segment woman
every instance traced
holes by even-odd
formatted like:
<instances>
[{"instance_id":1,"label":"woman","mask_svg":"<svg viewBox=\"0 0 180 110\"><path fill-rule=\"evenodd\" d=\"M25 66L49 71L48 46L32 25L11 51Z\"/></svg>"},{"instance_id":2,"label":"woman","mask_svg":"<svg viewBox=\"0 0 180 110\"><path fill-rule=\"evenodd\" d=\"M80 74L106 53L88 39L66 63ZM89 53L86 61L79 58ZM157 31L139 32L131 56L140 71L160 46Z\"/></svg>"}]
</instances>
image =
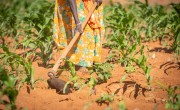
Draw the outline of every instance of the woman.
<instances>
[{"instance_id":1,"label":"woman","mask_svg":"<svg viewBox=\"0 0 180 110\"><path fill-rule=\"evenodd\" d=\"M92 6L94 2L93 0L56 0L55 9L54 22L54 26L53 30L54 34L54 40L56 43L59 49L63 50L68 44L71 40L77 31L78 31L82 34L77 42L73 48L69 53L67 57L71 62L84 68L85 67L90 67L92 66L94 62L100 62L101 58L101 44L102 36L104 35L103 14L103 8L101 4L103 0L95 0L96 3L97 1L98 6L97 8L91 17L86 27L83 32L81 26L81 24L85 19L91 9ZM85 70L87 73L87 69L82 69Z\"/></svg>"}]
</instances>

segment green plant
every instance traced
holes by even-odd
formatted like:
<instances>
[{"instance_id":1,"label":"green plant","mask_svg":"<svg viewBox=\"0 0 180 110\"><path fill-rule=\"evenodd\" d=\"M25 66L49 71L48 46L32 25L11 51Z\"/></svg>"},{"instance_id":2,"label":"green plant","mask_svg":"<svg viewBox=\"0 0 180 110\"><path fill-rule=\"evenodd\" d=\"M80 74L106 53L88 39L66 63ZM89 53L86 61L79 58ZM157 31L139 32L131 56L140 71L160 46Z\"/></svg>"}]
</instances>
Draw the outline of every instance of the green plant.
<instances>
[{"instance_id":1,"label":"green plant","mask_svg":"<svg viewBox=\"0 0 180 110\"><path fill-rule=\"evenodd\" d=\"M170 17L172 17L173 24L172 22L172 28L174 35L173 49L175 53L177 60L178 58L178 57L180 54L180 17L179 19L180 13L179 11L180 3L178 4L172 4L172 6L174 10L172 11L172 15L174 15Z\"/></svg>"},{"instance_id":2,"label":"green plant","mask_svg":"<svg viewBox=\"0 0 180 110\"><path fill-rule=\"evenodd\" d=\"M180 87L174 86L175 87L168 86L168 88L164 89L167 91L168 95L168 99L166 103L166 107L165 105L166 109L168 109L179 110L180 108L180 94L176 93L177 90L180 90Z\"/></svg>"},{"instance_id":3,"label":"green plant","mask_svg":"<svg viewBox=\"0 0 180 110\"><path fill-rule=\"evenodd\" d=\"M22 32L21 32L24 37L23 41L18 45L21 46L22 46L24 50L29 49L33 50L34 51L36 56L39 56L42 60L42 64L46 66L48 65L49 61L52 57L52 46L53 42L52 31L53 11L54 4L53 3L46 0L36 0L32 2L26 10L22 19Z\"/></svg>"},{"instance_id":4,"label":"green plant","mask_svg":"<svg viewBox=\"0 0 180 110\"><path fill-rule=\"evenodd\" d=\"M16 105L15 105L17 94L18 96L18 92L16 88L17 77L12 76L14 75L8 75L10 74L7 69L5 69L3 65L0 65L0 103L6 105L6 109L9 109L16 110ZM3 95L4 96L7 96L10 102L9 102L6 100L2 100Z\"/></svg>"},{"instance_id":5,"label":"green plant","mask_svg":"<svg viewBox=\"0 0 180 110\"><path fill-rule=\"evenodd\" d=\"M141 33L143 33L146 35L142 38L144 38L144 41L155 41L159 38L161 40L168 37L169 33L168 26L169 22L168 24L169 19L166 12L165 11L165 7L160 5L152 6L148 4L148 0L144 3L139 1L140 0L135 0L133 5L130 5L128 9L129 9L130 13L131 12L135 15L136 19L139 24L138 27L141 31Z\"/></svg>"},{"instance_id":6,"label":"green plant","mask_svg":"<svg viewBox=\"0 0 180 110\"><path fill-rule=\"evenodd\" d=\"M54 7L54 3L47 0L20 0L22 1L14 0L2 0L0 6L0 40L5 46L6 40L5 36L6 37L12 37L12 41L13 40L15 45L12 46L16 49L17 48L23 47L24 50L27 50L32 49L31 53L30 53L24 54L24 57L29 57L30 54L34 55L32 56L39 56L42 60L42 64L46 66L48 65L49 61L52 57L52 41L53 43L52 30L53 15ZM23 37L23 41L21 40L20 40L19 36Z\"/></svg>"},{"instance_id":7,"label":"green plant","mask_svg":"<svg viewBox=\"0 0 180 110\"><path fill-rule=\"evenodd\" d=\"M100 104L105 103L109 103L114 101L114 96L116 95L112 94L102 93L100 97L95 101Z\"/></svg>"},{"instance_id":8,"label":"green plant","mask_svg":"<svg viewBox=\"0 0 180 110\"><path fill-rule=\"evenodd\" d=\"M90 80L89 78L88 85L89 85L91 90L93 90L93 93L96 94L96 90L95 86L98 84L102 83L107 82L108 78L109 80L112 75L110 72L113 70L113 65L109 63L105 63L107 62L103 63L95 63L94 66L93 64L91 68L89 68ZM97 78L93 76L95 75L93 74L96 74ZM92 93L89 93L90 96Z\"/></svg>"},{"instance_id":9,"label":"green plant","mask_svg":"<svg viewBox=\"0 0 180 110\"><path fill-rule=\"evenodd\" d=\"M178 86L170 86L170 85L167 87L161 83L160 82L156 82L161 88L162 89L166 91L167 93L167 98L165 108L168 109L179 110L180 108L180 93L179 95L180 87Z\"/></svg>"},{"instance_id":10,"label":"green plant","mask_svg":"<svg viewBox=\"0 0 180 110\"><path fill-rule=\"evenodd\" d=\"M110 73L113 69L113 65L109 63L94 63L96 64L92 65L92 68L90 70L90 74L91 76L94 72L98 77L99 79L98 83L103 82L105 82L113 75Z\"/></svg>"},{"instance_id":11,"label":"green plant","mask_svg":"<svg viewBox=\"0 0 180 110\"><path fill-rule=\"evenodd\" d=\"M75 70L75 66L71 61L67 60L66 59L66 63L67 63L69 67L65 69L69 71L71 75L69 80L64 87L63 92L65 92L65 90L68 84L70 84L72 81L73 85L73 88L76 90L80 89L80 82L82 85L81 78L78 78L78 77Z\"/></svg>"},{"instance_id":12,"label":"green plant","mask_svg":"<svg viewBox=\"0 0 180 110\"><path fill-rule=\"evenodd\" d=\"M128 11L132 12L136 17L139 24L138 27L141 31L142 34L145 34L144 38L144 41L156 41L158 38L162 43L162 41L165 43L169 43L167 42L173 40L173 45L169 44L166 46L171 46L174 52L175 52L176 58L179 58L176 56L178 56L180 52L179 51L179 32L180 28L179 25L180 21L179 14L179 8L180 4L171 4L167 6L158 5L158 4L154 6L149 5L147 0L146 1L145 3L135 0L133 5L130 5L128 9Z\"/></svg>"},{"instance_id":13,"label":"green plant","mask_svg":"<svg viewBox=\"0 0 180 110\"><path fill-rule=\"evenodd\" d=\"M21 32L19 31L22 30L22 25L25 25L23 24L22 23L22 19L24 15L25 10L29 7L29 3L30 5L32 1L33 3L33 0L20 0L22 1L16 0L1 0L0 9L0 40L2 40L2 44L6 44L7 45L5 37L11 37L13 41L14 45L15 43L19 43L19 39L18 39ZM14 47L16 47L15 45Z\"/></svg>"},{"instance_id":14,"label":"green plant","mask_svg":"<svg viewBox=\"0 0 180 110\"><path fill-rule=\"evenodd\" d=\"M19 90L22 84L26 82L26 83L31 85L32 89L33 88L35 83L39 80L43 80L41 79L34 80L34 70L32 66L32 62L29 62L22 58L22 57L15 53L10 52L9 48L5 46L1 45L0 44L0 48L3 49L3 52L0 52L1 63L7 68L10 72L10 74L17 77L18 90Z\"/></svg>"},{"instance_id":15,"label":"green plant","mask_svg":"<svg viewBox=\"0 0 180 110\"><path fill-rule=\"evenodd\" d=\"M122 101L118 103L118 109L121 110L127 110L124 102Z\"/></svg>"},{"instance_id":16,"label":"green plant","mask_svg":"<svg viewBox=\"0 0 180 110\"><path fill-rule=\"evenodd\" d=\"M52 57L53 48L52 45L52 39L48 38L47 37L47 42L40 42L42 41L38 42L38 45L41 51L38 53L37 54L41 59L42 57L42 62L44 65L48 65L50 60Z\"/></svg>"},{"instance_id":17,"label":"green plant","mask_svg":"<svg viewBox=\"0 0 180 110\"><path fill-rule=\"evenodd\" d=\"M146 58L144 52L144 47L142 44L142 39L140 35L140 29L138 28L137 27L139 23L137 19L136 20L136 15L132 12L127 10L120 5L122 4L114 4L116 5L112 5L108 10L112 11L106 19L106 22L107 28L111 29L111 34L109 34L109 42L103 45L110 47L111 48L110 55L107 60L108 61L110 62L113 61L117 62L126 67L126 71L127 73L126 75L133 72L137 69L137 66L143 70L145 74L147 81L149 86L151 78L149 72L150 74L150 68L147 64Z\"/></svg>"},{"instance_id":18,"label":"green plant","mask_svg":"<svg viewBox=\"0 0 180 110\"><path fill-rule=\"evenodd\" d=\"M6 36L11 37L12 37L16 36L17 32L17 21L16 23L17 19L17 15L16 17L15 13L11 12L11 8L10 10L9 7L5 6L2 5L4 4L0 4L0 39L2 40L2 44L5 44L6 42L5 36L6 38Z\"/></svg>"},{"instance_id":19,"label":"green plant","mask_svg":"<svg viewBox=\"0 0 180 110\"><path fill-rule=\"evenodd\" d=\"M75 65L70 61L66 60L66 62L68 65L70 67L65 69L68 70L70 72L71 76L69 80L66 84L64 88L64 91L68 84L70 84L71 82L73 83L73 87L76 91L77 89L81 90L83 87L90 86L91 91L93 88L94 92L95 94L96 92L95 86L99 83L102 83L107 81L111 76L112 74L109 72L113 69L113 65L108 63L98 63L94 64L91 68L89 68L90 79L88 81L86 80L88 82L83 82L84 79L83 78L79 78L76 73L75 69ZM97 78L96 78L92 75L95 74L99 77Z\"/></svg>"},{"instance_id":20,"label":"green plant","mask_svg":"<svg viewBox=\"0 0 180 110\"><path fill-rule=\"evenodd\" d=\"M95 94L96 94L96 90L95 86L98 84L98 80L91 75L90 78L89 82L88 83L90 87L90 90L95 90L93 91L94 93ZM92 93L89 93L90 96Z\"/></svg>"}]
</instances>

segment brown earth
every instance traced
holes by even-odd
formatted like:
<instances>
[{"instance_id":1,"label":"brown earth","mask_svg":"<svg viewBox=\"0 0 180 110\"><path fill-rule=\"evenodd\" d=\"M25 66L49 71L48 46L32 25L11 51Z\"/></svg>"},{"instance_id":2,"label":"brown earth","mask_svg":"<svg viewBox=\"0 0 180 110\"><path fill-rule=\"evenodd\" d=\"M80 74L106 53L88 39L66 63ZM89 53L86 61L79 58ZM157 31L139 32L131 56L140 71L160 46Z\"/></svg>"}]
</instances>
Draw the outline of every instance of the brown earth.
<instances>
[{"instance_id":1,"label":"brown earth","mask_svg":"<svg viewBox=\"0 0 180 110\"><path fill-rule=\"evenodd\" d=\"M178 64L171 50L160 45L159 42L150 42L143 44L148 46L150 50L149 54L146 55L148 59L148 64L151 65L151 73L150 73L153 78L151 85L153 89L149 91L143 88L147 84L143 75L136 73L131 74L122 84L118 83L121 78L125 74L124 69L121 65L115 64L115 68L112 72L112 77L105 83L96 86L97 92L96 96L94 94L90 96L88 95L90 91L89 87L86 87L79 91L74 91L67 95L62 95L56 94L55 90L48 89L48 86L46 82L48 78L47 73L49 69L43 67L38 65L38 62L33 62L33 66L35 70L35 79L40 78L38 77L42 78L46 81L40 81L35 84L35 89L33 90L29 88L29 87L25 85L20 89L16 104L17 104L18 108L28 108L28 110L101 110L111 106L114 110L118 109L117 105L120 101L124 101L126 106L130 110L145 110L143 109L151 110L157 107L158 110L165 110L165 101L167 98L167 92L161 89L156 82L160 82L166 86L170 85L175 86L180 86L180 65L178 60ZM98 105L95 101L103 92L110 93L115 93L116 95L113 102L108 104ZM59 78L67 81L70 75L68 71L64 71ZM108 56L109 49L103 48L102 61ZM87 74L83 74L78 71L78 76L82 78L87 78L90 76ZM158 0L158 2L164 4L168 4L170 0ZM53 51L55 62L58 57L57 53ZM151 0L150 3L155 3L157 0ZM4 109L4 107L0 105L0 109ZM175 2L179 2L179 0L174 0ZM137 82L140 85L136 85Z\"/></svg>"},{"instance_id":2,"label":"brown earth","mask_svg":"<svg viewBox=\"0 0 180 110\"><path fill-rule=\"evenodd\" d=\"M147 110L151 110L156 107L160 110L163 110L165 106L164 102L167 98L167 92L161 89L154 81L157 81L167 86L167 85L180 86L180 64L175 63L174 57L170 50L159 45L159 42L152 42L150 43L146 43L150 50L148 58L148 64L152 66L151 74L152 78L153 76L152 85L153 90L149 91L142 88L147 84L143 75L136 73L131 74L122 84L118 83L118 82L125 73L124 68L117 64L116 63L115 68L112 72L112 76L107 82L96 86L97 92L96 96L94 94L90 96L88 95L90 91L88 87L86 87L79 91L74 91L68 95L62 95L56 94L55 90L48 89L46 81L44 82L41 81L36 84L34 90L29 89L26 85L22 87L17 98L17 103L18 107L26 107L30 110L80 110L84 109L91 110L101 110L106 108L109 106L106 104L99 105L94 101L100 97L101 93L107 92L110 93L116 93L116 96L113 102L109 104L114 110L118 109L117 104L122 100L124 101L128 109L129 110L142 110L146 108ZM37 62L33 62L33 66L35 69L35 79L40 77L46 80L48 79L47 73L48 69L38 66ZM70 76L69 72L65 71L61 74L60 79L67 80L67 76ZM103 48L103 56L102 62L108 55L108 49ZM87 74L83 74L78 71L78 76L82 78L87 78L90 76ZM135 82L141 85L135 85Z\"/></svg>"}]
</instances>

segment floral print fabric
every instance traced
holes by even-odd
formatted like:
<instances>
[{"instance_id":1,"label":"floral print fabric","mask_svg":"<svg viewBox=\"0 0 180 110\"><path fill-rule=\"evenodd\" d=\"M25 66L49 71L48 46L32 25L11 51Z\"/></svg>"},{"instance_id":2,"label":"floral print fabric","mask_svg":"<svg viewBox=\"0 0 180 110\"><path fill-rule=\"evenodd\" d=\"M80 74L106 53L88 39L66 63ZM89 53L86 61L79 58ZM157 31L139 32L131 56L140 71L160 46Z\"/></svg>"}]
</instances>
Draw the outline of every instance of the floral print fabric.
<instances>
[{"instance_id":1,"label":"floral print fabric","mask_svg":"<svg viewBox=\"0 0 180 110\"><path fill-rule=\"evenodd\" d=\"M103 6L101 5L93 14L86 27L82 34L67 56L68 60L72 61L74 64L85 67L90 67L93 63L94 62L100 62L101 58L101 50L102 46L101 41L104 34L103 14ZM73 32L76 26L72 15L68 1L69 0L56 0L55 4L54 23L53 31L54 35L53 35L55 43L56 43L59 49L63 51L64 48L66 47L73 37L74 33ZM77 5L78 15L79 18L81 23L83 23L86 17L91 9L93 4L93 0L76 0Z\"/></svg>"}]
</instances>

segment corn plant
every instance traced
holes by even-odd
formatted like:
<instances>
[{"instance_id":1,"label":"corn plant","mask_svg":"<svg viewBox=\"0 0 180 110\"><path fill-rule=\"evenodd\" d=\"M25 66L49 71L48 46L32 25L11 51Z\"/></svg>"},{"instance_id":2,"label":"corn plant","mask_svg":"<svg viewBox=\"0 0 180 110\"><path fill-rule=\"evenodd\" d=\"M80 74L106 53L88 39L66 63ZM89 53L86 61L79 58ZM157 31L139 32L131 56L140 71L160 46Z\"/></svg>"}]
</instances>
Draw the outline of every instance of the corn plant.
<instances>
[{"instance_id":1,"label":"corn plant","mask_svg":"<svg viewBox=\"0 0 180 110\"><path fill-rule=\"evenodd\" d=\"M16 48L20 47L18 48L23 47L24 50L29 49L27 50L32 49L31 54L33 54L33 56L39 56L42 60L43 65L47 65L49 61L52 57L51 52L52 54L52 41L53 43L52 36L52 23L53 19L54 3L46 0L20 0L22 1L16 0L2 0L0 6L0 39L3 44L5 44L5 40L4 38L5 36L14 38L15 42L16 44L17 42L17 46L13 46ZM19 42L19 36L23 36L24 37L22 42ZM29 56L29 55L25 54L24 53L25 57ZM40 48L40 52L38 51Z\"/></svg>"},{"instance_id":2,"label":"corn plant","mask_svg":"<svg viewBox=\"0 0 180 110\"><path fill-rule=\"evenodd\" d=\"M177 59L179 54L179 32L179 24L180 20L179 15L179 8L180 4L173 4L166 6L158 5L152 6L148 4L148 0L144 3L137 0L135 0L133 5L131 5L129 6L128 11L132 12L135 16L139 24L138 27L140 30L142 32L140 33L146 35L143 37L142 35L144 41L157 41L158 38L162 43L166 43L167 46L171 46L174 51ZM167 44L169 40L173 40L173 45L171 45Z\"/></svg>"},{"instance_id":3,"label":"corn plant","mask_svg":"<svg viewBox=\"0 0 180 110\"><path fill-rule=\"evenodd\" d=\"M42 60L42 64L46 66L49 62L49 61L52 57L52 45L53 41L52 36L52 28L53 14L53 10L54 4L48 1L44 0L34 0L27 9L22 20L22 24L25 24L21 27L23 28L22 32L24 36L24 40L19 44L25 49L30 49L34 51L35 53L35 55L39 56ZM40 52L36 51L40 48ZM37 5L38 4L40 5Z\"/></svg>"},{"instance_id":4,"label":"corn plant","mask_svg":"<svg viewBox=\"0 0 180 110\"><path fill-rule=\"evenodd\" d=\"M7 69L5 69L3 65L0 65L0 103L4 105L6 105L6 109L8 110L12 109L10 110L16 110L16 105L15 105L17 94L18 96L18 90L16 88L17 77L15 75L15 77L12 75L8 75L10 74ZM2 100L3 95L4 96L7 96L10 102L9 102L6 100Z\"/></svg>"},{"instance_id":5,"label":"corn plant","mask_svg":"<svg viewBox=\"0 0 180 110\"><path fill-rule=\"evenodd\" d=\"M90 68L89 69L90 78L88 82L88 86L90 87L90 90L93 90L93 93L96 94L96 88L94 87L98 84L102 84L101 83L107 82L108 78L109 80L112 75L110 72L113 70L113 65L109 63L103 62L105 63L96 63ZM93 76L95 75L92 74L96 74L97 78ZM93 94L91 92L90 91L89 95Z\"/></svg>"},{"instance_id":6,"label":"corn plant","mask_svg":"<svg viewBox=\"0 0 180 110\"><path fill-rule=\"evenodd\" d=\"M178 57L180 54L180 16L179 18L180 14L180 10L179 12L180 8L179 9L180 5L180 4L172 4L172 6L174 10L173 12L172 10L172 15L174 15L170 17L172 17L173 24L172 28L174 35L173 49L175 53L177 60L178 58Z\"/></svg>"},{"instance_id":7,"label":"corn plant","mask_svg":"<svg viewBox=\"0 0 180 110\"><path fill-rule=\"evenodd\" d=\"M177 90L180 90L180 87L175 86L175 87L168 86L168 88L164 89L167 91L168 95L168 100L167 100L165 108L168 109L179 110L180 108L180 94L176 93Z\"/></svg>"},{"instance_id":8,"label":"corn plant","mask_svg":"<svg viewBox=\"0 0 180 110\"><path fill-rule=\"evenodd\" d=\"M118 110L127 110L127 109L124 102L122 101L118 103Z\"/></svg>"},{"instance_id":9,"label":"corn plant","mask_svg":"<svg viewBox=\"0 0 180 110\"><path fill-rule=\"evenodd\" d=\"M19 43L18 38L21 32L19 31L22 29L22 25L25 25L21 23L22 19L22 16L24 16L24 13L27 8L28 8L30 3L34 1L30 0L20 0L22 1L16 0L1 0L0 9L0 37L2 41L3 44L5 44L5 38L4 40L5 35L7 37L11 37L16 42L14 43Z\"/></svg>"},{"instance_id":10,"label":"corn plant","mask_svg":"<svg viewBox=\"0 0 180 110\"><path fill-rule=\"evenodd\" d=\"M99 79L98 83L101 83L102 81L102 83L107 81L112 75L110 72L113 70L113 65L109 63L94 63L96 64L92 65L92 68L90 70L90 74L91 76L94 72L98 77Z\"/></svg>"},{"instance_id":11,"label":"corn plant","mask_svg":"<svg viewBox=\"0 0 180 110\"><path fill-rule=\"evenodd\" d=\"M144 46L141 44L142 40L140 34L140 29L136 28L137 24L138 26L138 22L135 18L135 15L131 12L130 11L126 11L125 8L122 7L121 4L115 4L117 5L113 5L107 10L111 10L111 14L106 18L106 22L107 28L110 28L112 32L111 33L109 36L109 42L106 44L105 45L111 48L110 57L108 57L107 61L112 61L112 60L114 56L116 60L118 60L117 62L126 67L126 71L127 73L131 73L135 71L136 69L136 65L144 71L148 84L149 86L150 84L150 80L151 78L149 72L150 74L150 68L147 64L146 62L146 58L144 54ZM117 57L118 55L119 59L117 59L116 55Z\"/></svg>"},{"instance_id":12,"label":"corn plant","mask_svg":"<svg viewBox=\"0 0 180 110\"><path fill-rule=\"evenodd\" d=\"M148 0L144 3L137 0L135 0L133 5L130 5L128 9L130 11L135 15L136 15L137 20L139 23L138 28L140 28L142 33L146 34L145 35L144 40L147 41L151 41L149 40L155 41L159 38L160 39L168 35L168 31L169 31L166 27L168 23L168 16L166 16L165 9L164 7L160 5L155 5L157 6L153 7L152 6L148 4Z\"/></svg>"},{"instance_id":13,"label":"corn plant","mask_svg":"<svg viewBox=\"0 0 180 110\"><path fill-rule=\"evenodd\" d=\"M102 93L101 95L96 101L98 104L107 103L113 102L114 100L114 96L116 95L112 94Z\"/></svg>"},{"instance_id":14,"label":"corn plant","mask_svg":"<svg viewBox=\"0 0 180 110\"><path fill-rule=\"evenodd\" d=\"M89 68L88 67L90 76L89 80L88 80L81 78L78 77L75 70L75 65L70 61L66 60L67 65L68 63L69 68L64 69L67 70L70 72L71 76L69 80L66 84L64 88L64 91L68 84L73 83L73 88L76 90L80 90L85 87L88 86L90 87L90 90L94 90L94 93L96 93L95 85L96 86L98 84L106 82L111 76L112 74L109 72L113 69L113 65L108 63L97 63L91 66L93 67ZM92 75L95 74L99 77L97 78L96 78ZM83 81L84 79L85 81L85 82ZM91 94L90 92L89 94Z\"/></svg>"},{"instance_id":15,"label":"corn plant","mask_svg":"<svg viewBox=\"0 0 180 110\"><path fill-rule=\"evenodd\" d=\"M73 83L73 89L77 90L81 88L81 84L82 86L83 84L81 80L82 79L78 77L76 73L75 66L71 61L67 60L66 61L66 62L68 66L68 68L65 67L65 70L69 71L71 75L69 79L69 80L64 87L63 92L65 92L65 90L68 84Z\"/></svg>"},{"instance_id":16,"label":"corn plant","mask_svg":"<svg viewBox=\"0 0 180 110\"><path fill-rule=\"evenodd\" d=\"M17 77L18 78L17 82L18 86L18 90L19 90L22 84L25 83L29 84L33 88L35 83L39 80L42 80L40 79L34 80L34 69L32 67L32 62L29 62L22 58L22 57L15 53L11 52L10 51L7 46L0 45L0 48L3 49L3 52L0 52L1 63L7 68L8 68L8 69L12 75Z\"/></svg>"},{"instance_id":17,"label":"corn plant","mask_svg":"<svg viewBox=\"0 0 180 110\"><path fill-rule=\"evenodd\" d=\"M53 48L52 45L52 40L49 36L49 38L46 38L46 42L43 42L39 41L38 44L39 48L41 51L35 54L37 54L41 59L42 57L42 63L45 65L49 64L49 62L52 57Z\"/></svg>"},{"instance_id":18,"label":"corn plant","mask_svg":"<svg viewBox=\"0 0 180 110\"><path fill-rule=\"evenodd\" d=\"M167 93L167 98L165 106L166 109L179 110L180 108L180 93L179 95L180 87L178 86L170 86L170 85L167 87L161 83L160 82L156 82L161 88L162 89L166 91Z\"/></svg>"},{"instance_id":19,"label":"corn plant","mask_svg":"<svg viewBox=\"0 0 180 110\"><path fill-rule=\"evenodd\" d=\"M5 44L5 38L4 38L5 36L12 37L16 36L17 32L17 24L16 20L17 18L15 14L15 13L12 12L9 8L10 7L5 6L2 4L0 4L0 39L2 40L2 44Z\"/></svg>"}]
</instances>

